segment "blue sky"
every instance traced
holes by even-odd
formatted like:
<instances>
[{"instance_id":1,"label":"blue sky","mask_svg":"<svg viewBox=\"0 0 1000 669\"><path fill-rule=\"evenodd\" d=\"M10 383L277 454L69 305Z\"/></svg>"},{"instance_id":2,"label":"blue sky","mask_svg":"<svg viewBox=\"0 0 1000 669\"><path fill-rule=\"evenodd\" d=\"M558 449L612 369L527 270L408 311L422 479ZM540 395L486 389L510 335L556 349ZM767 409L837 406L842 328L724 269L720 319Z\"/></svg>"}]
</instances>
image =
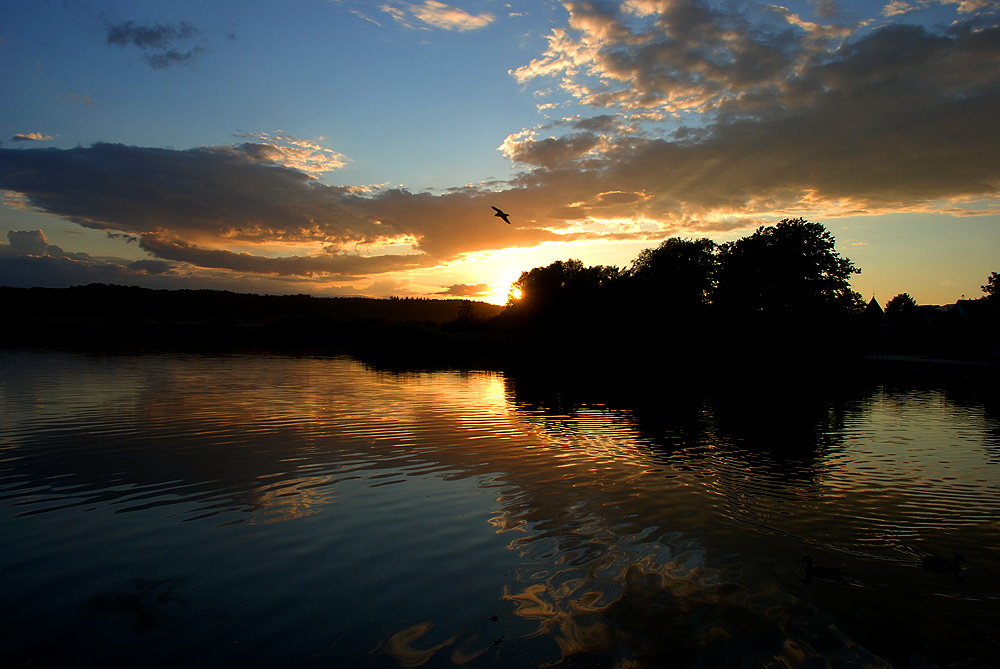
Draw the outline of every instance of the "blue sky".
<instances>
[{"instance_id":1,"label":"blue sky","mask_svg":"<svg viewBox=\"0 0 1000 669\"><path fill-rule=\"evenodd\" d=\"M922 304L979 296L989 272L1000 270L1000 4L991 0L763 3L650 0L599 3L497 2L140 2L100 4L46 0L9 6L0 33L0 284L63 286L98 281L161 287L209 287L253 292L337 295L466 296L502 302L519 272L560 259L627 266L639 251L673 235L731 240L782 218L800 216L822 222L837 238L839 251L863 268L853 285L867 297L909 292ZM491 204L511 213L511 226L492 216Z\"/></svg>"}]
</instances>

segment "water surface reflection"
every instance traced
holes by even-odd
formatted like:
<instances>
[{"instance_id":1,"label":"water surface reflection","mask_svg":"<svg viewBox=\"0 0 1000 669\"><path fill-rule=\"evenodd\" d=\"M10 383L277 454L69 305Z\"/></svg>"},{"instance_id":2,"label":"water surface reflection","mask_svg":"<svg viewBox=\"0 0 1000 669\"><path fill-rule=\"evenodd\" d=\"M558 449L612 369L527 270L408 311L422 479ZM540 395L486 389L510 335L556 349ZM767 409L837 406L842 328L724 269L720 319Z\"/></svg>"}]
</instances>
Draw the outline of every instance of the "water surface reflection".
<instances>
[{"instance_id":1,"label":"water surface reflection","mask_svg":"<svg viewBox=\"0 0 1000 669\"><path fill-rule=\"evenodd\" d=\"M0 637L3 655L33 666L118 662L206 665L544 666L572 660L590 665L703 666L836 664L930 666L977 660L1000 666L1000 642L991 622L1000 612L1000 422L991 396L975 390L857 382L846 388L727 386L725 392L697 392L675 385L641 396L584 392L529 378L454 372L397 375L375 372L350 359L152 356L108 358L7 352L0 357L0 530L15 548L0 554L5 616ZM921 554L964 554L971 563L960 581L919 570ZM798 560L805 553L846 570L846 584L807 579Z\"/></svg>"}]
</instances>

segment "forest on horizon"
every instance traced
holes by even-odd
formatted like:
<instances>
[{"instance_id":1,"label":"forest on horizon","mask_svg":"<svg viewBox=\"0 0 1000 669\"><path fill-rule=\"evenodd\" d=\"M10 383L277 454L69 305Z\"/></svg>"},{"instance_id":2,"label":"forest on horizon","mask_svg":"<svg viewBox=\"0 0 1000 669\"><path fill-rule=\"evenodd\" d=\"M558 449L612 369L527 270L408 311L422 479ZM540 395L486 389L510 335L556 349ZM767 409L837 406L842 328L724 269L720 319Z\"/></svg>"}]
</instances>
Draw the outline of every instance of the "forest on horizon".
<instances>
[{"instance_id":1,"label":"forest on horizon","mask_svg":"<svg viewBox=\"0 0 1000 669\"><path fill-rule=\"evenodd\" d=\"M405 361L431 358L447 363L489 358L529 360L557 355L596 358L641 351L657 357L684 351L697 355L782 356L831 357L883 350L988 358L1000 335L1000 276L995 272L987 279L982 299L969 301L964 318L922 311L908 294L897 295L875 313L849 282L861 269L835 251L835 239L822 224L794 217L728 243L674 237L641 252L628 268L589 266L571 258L521 272L504 307L467 300L415 298L314 297L307 295L257 295L214 290L165 290L98 284L61 289L0 287L0 296L11 319L0 335L0 345L100 348L108 351L163 349L201 350L362 351Z\"/></svg>"}]
</instances>

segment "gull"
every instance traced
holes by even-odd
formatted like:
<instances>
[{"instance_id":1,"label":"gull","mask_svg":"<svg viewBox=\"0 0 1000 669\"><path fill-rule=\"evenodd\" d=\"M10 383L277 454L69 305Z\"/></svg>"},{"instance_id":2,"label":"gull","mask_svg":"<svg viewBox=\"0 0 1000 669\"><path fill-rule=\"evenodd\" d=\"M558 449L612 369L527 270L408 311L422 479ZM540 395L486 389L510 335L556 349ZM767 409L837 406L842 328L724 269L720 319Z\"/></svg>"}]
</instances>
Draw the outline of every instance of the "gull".
<instances>
[{"instance_id":1,"label":"gull","mask_svg":"<svg viewBox=\"0 0 1000 669\"><path fill-rule=\"evenodd\" d=\"M498 208L494 206L492 207L496 212L495 216L502 218L507 224L511 224L508 217L509 215Z\"/></svg>"}]
</instances>

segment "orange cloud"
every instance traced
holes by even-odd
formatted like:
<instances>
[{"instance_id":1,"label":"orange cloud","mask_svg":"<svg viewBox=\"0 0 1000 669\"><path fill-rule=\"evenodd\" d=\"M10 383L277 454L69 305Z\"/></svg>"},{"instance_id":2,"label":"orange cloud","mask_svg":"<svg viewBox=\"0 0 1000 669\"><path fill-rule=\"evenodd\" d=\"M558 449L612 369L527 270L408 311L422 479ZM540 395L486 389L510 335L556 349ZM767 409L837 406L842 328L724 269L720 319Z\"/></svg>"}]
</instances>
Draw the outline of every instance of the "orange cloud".
<instances>
[{"instance_id":1,"label":"orange cloud","mask_svg":"<svg viewBox=\"0 0 1000 669\"><path fill-rule=\"evenodd\" d=\"M399 23L409 28L413 27L409 20L411 17L429 26L461 32L480 29L494 21L495 17L489 13L474 15L468 13L463 10L435 0L425 0L424 4L395 3L382 5L381 9L389 14Z\"/></svg>"},{"instance_id":2,"label":"orange cloud","mask_svg":"<svg viewBox=\"0 0 1000 669\"><path fill-rule=\"evenodd\" d=\"M44 135L40 133L34 132L32 133L16 133L11 139L11 141L19 142L24 141L48 141L54 139L49 135Z\"/></svg>"}]
</instances>

